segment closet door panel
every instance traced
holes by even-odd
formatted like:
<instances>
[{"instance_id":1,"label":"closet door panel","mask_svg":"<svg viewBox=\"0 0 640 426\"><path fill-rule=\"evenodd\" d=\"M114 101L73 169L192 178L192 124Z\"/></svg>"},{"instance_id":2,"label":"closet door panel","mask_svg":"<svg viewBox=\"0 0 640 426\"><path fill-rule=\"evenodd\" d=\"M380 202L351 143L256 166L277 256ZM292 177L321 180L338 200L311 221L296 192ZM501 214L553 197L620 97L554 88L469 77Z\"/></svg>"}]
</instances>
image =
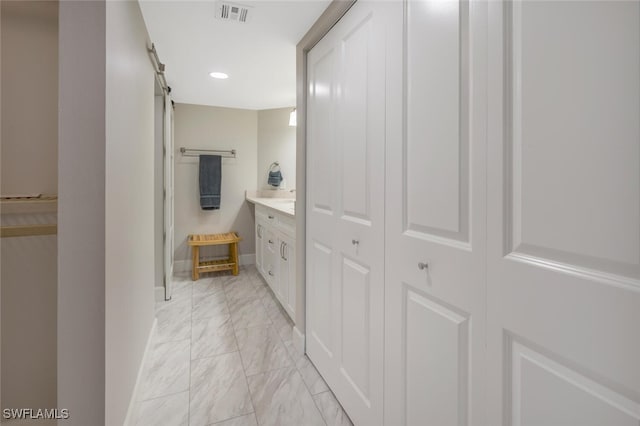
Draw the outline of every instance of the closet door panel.
<instances>
[{"instance_id":1,"label":"closet door panel","mask_svg":"<svg viewBox=\"0 0 640 426\"><path fill-rule=\"evenodd\" d=\"M372 17L370 14L355 28L341 40L340 49L343 62L341 69L342 79L341 83L340 118L342 162L342 208L343 218L356 221L366 221L362 224L368 225L371 220L370 213L371 178L370 161L371 150L369 146L370 142L367 133L371 126L369 110L370 109L368 91L370 81L369 68ZM378 169L378 174L383 171Z\"/></svg>"},{"instance_id":2,"label":"closet door panel","mask_svg":"<svg viewBox=\"0 0 640 426\"><path fill-rule=\"evenodd\" d=\"M333 250L327 246L317 241L313 241L311 244L312 249L309 253L308 257L312 259L310 271L310 275L313 279L308 286L308 298L314 301L309 305L308 314L311 326L308 335L310 348L317 348L323 352L328 359L333 358L334 346L333 326L334 320L333 313L331 309L333 297L332 290L334 286L332 270L332 264Z\"/></svg>"},{"instance_id":3,"label":"closet door panel","mask_svg":"<svg viewBox=\"0 0 640 426\"><path fill-rule=\"evenodd\" d=\"M341 298L343 302L341 308L342 325L340 334L342 342L341 364L342 372L346 379L351 382L353 386L363 401L370 401L370 385L369 380L371 363L370 342L372 333L369 313L371 282L371 271L368 267L348 258L343 258L342 267L342 293Z\"/></svg>"},{"instance_id":4,"label":"closet door panel","mask_svg":"<svg viewBox=\"0 0 640 426\"><path fill-rule=\"evenodd\" d=\"M334 108L337 85L334 77L339 59L338 51L331 41L331 37L324 37L308 55L307 149L307 240L306 244L307 262L306 284L307 300L307 312L306 335L307 352L317 354L314 362L319 369L327 369L334 361L337 339L335 335L336 319L332 309L336 286L336 277L339 271L334 266L335 249L334 245L336 202L335 188L339 182L336 176L335 149L335 123L336 113Z\"/></svg>"},{"instance_id":5,"label":"closet door panel","mask_svg":"<svg viewBox=\"0 0 640 426\"><path fill-rule=\"evenodd\" d=\"M384 153L385 81L386 5L375 2L364 2L355 5L340 23L337 42L342 58L337 77L339 82L339 96L337 105L338 161L343 172L339 189L341 196L341 214L337 222L336 246L340 251L338 260L341 272L339 278L340 297L336 299L340 326L336 331L340 341L340 354L337 367L339 376L333 387L338 398L356 423L378 425L381 421L382 405L384 254L384 192L385 166Z\"/></svg>"},{"instance_id":6,"label":"closet door panel","mask_svg":"<svg viewBox=\"0 0 640 426\"><path fill-rule=\"evenodd\" d=\"M469 204L468 177L469 163L467 119L468 99L468 2L434 0L430 1L408 1L407 6L406 31L406 98L405 105L406 135L403 148L406 161L404 185L406 191L405 218L408 230L423 233L426 238L432 235L468 242L468 208Z\"/></svg>"},{"instance_id":7,"label":"closet door panel","mask_svg":"<svg viewBox=\"0 0 640 426\"><path fill-rule=\"evenodd\" d=\"M488 379L490 423L496 425L581 424L623 425L640 423L640 336L637 325L640 321L640 76L640 4L636 2L581 1L577 2L514 2L490 4L490 75L494 76L489 90L488 271Z\"/></svg>"},{"instance_id":8,"label":"closet door panel","mask_svg":"<svg viewBox=\"0 0 640 426\"><path fill-rule=\"evenodd\" d=\"M511 6L510 32L507 36L510 43L509 101L506 124L509 128L506 143L510 179L505 186L511 197L508 219L511 233L511 249L555 260L632 276L640 275L640 203L638 159L640 155L640 121L637 113L640 109L640 85L638 59L638 33L632 31L638 20L638 7L605 7L601 2L556 4L552 7L519 1ZM619 28L606 34L592 28L614 23ZM571 19L572 31L567 35L566 22Z\"/></svg>"},{"instance_id":9,"label":"closet door panel","mask_svg":"<svg viewBox=\"0 0 640 426\"><path fill-rule=\"evenodd\" d=\"M406 371L412 373L407 376L406 413L406 423L418 425L428 419L429 423L444 426L466 425L469 413L467 401L469 388L468 368L469 354L469 318L465 315L448 308L425 295L405 287L406 315L404 319L404 325L406 336Z\"/></svg>"},{"instance_id":10,"label":"closet door panel","mask_svg":"<svg viewBox=\"0 0 640 426\"><path fill-rule=\"evenodd\" d=\"M309 64L308 70L311 84L309 97L311 102L308 121L309 135L309 145L311 149L308 153L309 180L312 184L309 193L312 200L312 206L315 212L331 215L335 210L335 190L337 183L334 157L335 143L335 129L334 125L335 113L333 109L335 102L336 83L334 77L338 52L332 47L323 52Z\"/></svg>"},{"instance_id":11,"label":"closet door panel","mask_svg":"<svg viewBox=\"0 0 640 426\"><path fill-rule=\"evenodd\" d=\"M486 143L484 114L486 79L486 2L426 1L405 1L405 21L398 39L404 44L394 62L405 66L392 68L395 77L387 76L388 115L387 142L386 218L385 345L385 423L391 425L484 425L483 392L485 309L485 221Z\"/></svg>"},{"instance_id":12,"label":"closet door panel","mask_svg":"<svg viewBox=\"0 0 640 426\"><path fill-rule=\"evenodd\" d=\"M331 192L336 201L329 213L313 194L306 236L325 247L324 257L331 251L331 260L325 273L311 267L307 282L315 287L307 298L308 312L317 312L310 317L307 327L317 334L327 326L315 323L323 319L330 328L330 344L313 336L309 337L308 354L355 424L377 425L382 423L383 393L384 269L385 96L388 10L396 5L372 1L358 1L309 54L308 61L316 64L330 51L335 52L332 107L335 115L323 132L333 135L335 142L332 146L316 147L325 141L318 137L307 141L312 145L308 159L311 167L316 167L320 157L314 154L320 150L331 151L330 161L336 183ZM317 88L323 80L310 73L309 120L319 122L315 115ZM313 173L308 184L312 192L323 174ZM330 302L324 305L313 295L324 291ZM329 288L320 288L319 276L332 280ZM313 247L308 250L308 256L315 256ZM318 134L312 126L309 136ZM319 315L320 310L326 312L326 318ZM308 257L311 266L316 260Z\"/></svg>"}]
</instances>

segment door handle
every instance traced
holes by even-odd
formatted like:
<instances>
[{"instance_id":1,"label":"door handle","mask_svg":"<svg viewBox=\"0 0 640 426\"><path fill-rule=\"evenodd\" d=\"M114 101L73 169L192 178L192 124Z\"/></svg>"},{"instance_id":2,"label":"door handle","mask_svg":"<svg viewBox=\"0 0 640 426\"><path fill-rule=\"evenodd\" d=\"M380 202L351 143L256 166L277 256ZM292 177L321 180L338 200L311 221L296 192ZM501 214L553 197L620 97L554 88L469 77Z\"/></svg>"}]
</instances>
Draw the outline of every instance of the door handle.
<instances>
[{"instance_id":1,"label":"door handle","mask_svg":"<svg viewBox=\"0 0 640 426\"><path fill-rule=\"evenodd\" d=\"M419 270L423 270L428 269L429 266L428 263L424 262L419 262L418 264L418 268Z\"/></svg>"},{"instance_id":2,"label":"door handle","mask_svg":"<svg viewBox=\"0 0 640 426\"><path fill-rule=\"evenodd\" d=\"M353 239L352 242L353 245L358 246L359 244L359 240Z\"/></svg>"},{"instance_id":3,"label":"door handle","mask_svg":"<svg viewBox=\"0 0 640 426\"><path fill-rule=\"evenodd\" d=\"M282 259L284 259L283 248L284 242L281 242L280 249L280 254Z\"/></svg>"},{"instance_id":4,"label":"door handle","mask_svg":"<svg viewBox=\"0 0 640 426\"><path fill-rule=\"evenodd\" d=\"M285 251L287 247L288 246L286 242L283 242L282 245L282 258L284 261L288 261L288 260L285 256Z\"/></svg>"}]
</instances>

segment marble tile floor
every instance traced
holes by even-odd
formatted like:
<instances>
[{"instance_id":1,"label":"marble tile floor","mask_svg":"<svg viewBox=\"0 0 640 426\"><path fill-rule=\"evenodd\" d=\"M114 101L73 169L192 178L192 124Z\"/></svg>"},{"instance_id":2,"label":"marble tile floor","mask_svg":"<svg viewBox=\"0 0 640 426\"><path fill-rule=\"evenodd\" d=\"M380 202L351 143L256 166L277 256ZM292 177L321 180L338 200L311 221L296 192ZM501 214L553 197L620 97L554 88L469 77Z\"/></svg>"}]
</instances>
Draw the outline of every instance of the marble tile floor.
<instances>
[{"instance_id":1,"label":"marble tile floor","mask_svg":"<svg viewBox=\"0 0 640 426\"><path fill-rule=\"evenodd\" d=\"M147 364L139 385L137 404L134 413L134 424L138 426L348 426L352 423L309 359L296 349L292 341L292 323L254 266L242 267L239 276L235 277L227 273L207 274L194 284L186 274L175 278L172 301L156 303L157 326Z\"/></svg>"}]
</instances>

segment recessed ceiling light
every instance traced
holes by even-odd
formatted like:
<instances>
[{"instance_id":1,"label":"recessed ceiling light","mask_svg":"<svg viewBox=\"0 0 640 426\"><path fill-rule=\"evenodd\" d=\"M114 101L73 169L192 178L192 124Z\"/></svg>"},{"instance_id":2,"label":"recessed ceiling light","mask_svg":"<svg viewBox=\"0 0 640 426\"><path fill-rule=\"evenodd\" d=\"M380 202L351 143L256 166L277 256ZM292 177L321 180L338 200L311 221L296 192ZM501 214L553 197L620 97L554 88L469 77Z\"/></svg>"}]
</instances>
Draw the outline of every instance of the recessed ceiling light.
<instances>
[{"instance_id":1,"label":"recessed ceiling light","mask_svg":"<svg viewBox=\"0 0 640 426\"><path fill-rule=\"evenodd\" d=\"M212 72L209 74L212 78L221 79L227 79L228 77L229 76L225 73L219 72Z\"/></svg>"}]
</instances>

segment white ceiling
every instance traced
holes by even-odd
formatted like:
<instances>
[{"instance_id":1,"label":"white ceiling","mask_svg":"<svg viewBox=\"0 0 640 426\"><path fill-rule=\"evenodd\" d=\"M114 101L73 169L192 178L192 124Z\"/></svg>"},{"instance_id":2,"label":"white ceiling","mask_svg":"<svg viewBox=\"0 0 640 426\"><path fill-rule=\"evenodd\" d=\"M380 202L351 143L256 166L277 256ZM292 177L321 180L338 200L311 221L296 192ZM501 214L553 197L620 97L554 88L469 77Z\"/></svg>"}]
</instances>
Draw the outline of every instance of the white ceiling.
<instances>
[{"instance_id":1,"label":"white ceiling","mask_svg":"<svg viewBox=\"0 0 640 426\"><path fill-rule=\"evenodd\" d=\"M174 1L141 0L140 4L150 37L156 47L161 61L166 64L166 79L172 90L172 97L176 102L249 109L265 109L294 106L296 97L295 76L295 46L329 4L330 0L300 0L278 1L260 0L246 1L242 0L233 2L251 7L249 21L243 24L215 19L215 1ZM208 74L213 71L228 73L229 78L225 80L212 79Z\"/></svg>"}]
</instances>

